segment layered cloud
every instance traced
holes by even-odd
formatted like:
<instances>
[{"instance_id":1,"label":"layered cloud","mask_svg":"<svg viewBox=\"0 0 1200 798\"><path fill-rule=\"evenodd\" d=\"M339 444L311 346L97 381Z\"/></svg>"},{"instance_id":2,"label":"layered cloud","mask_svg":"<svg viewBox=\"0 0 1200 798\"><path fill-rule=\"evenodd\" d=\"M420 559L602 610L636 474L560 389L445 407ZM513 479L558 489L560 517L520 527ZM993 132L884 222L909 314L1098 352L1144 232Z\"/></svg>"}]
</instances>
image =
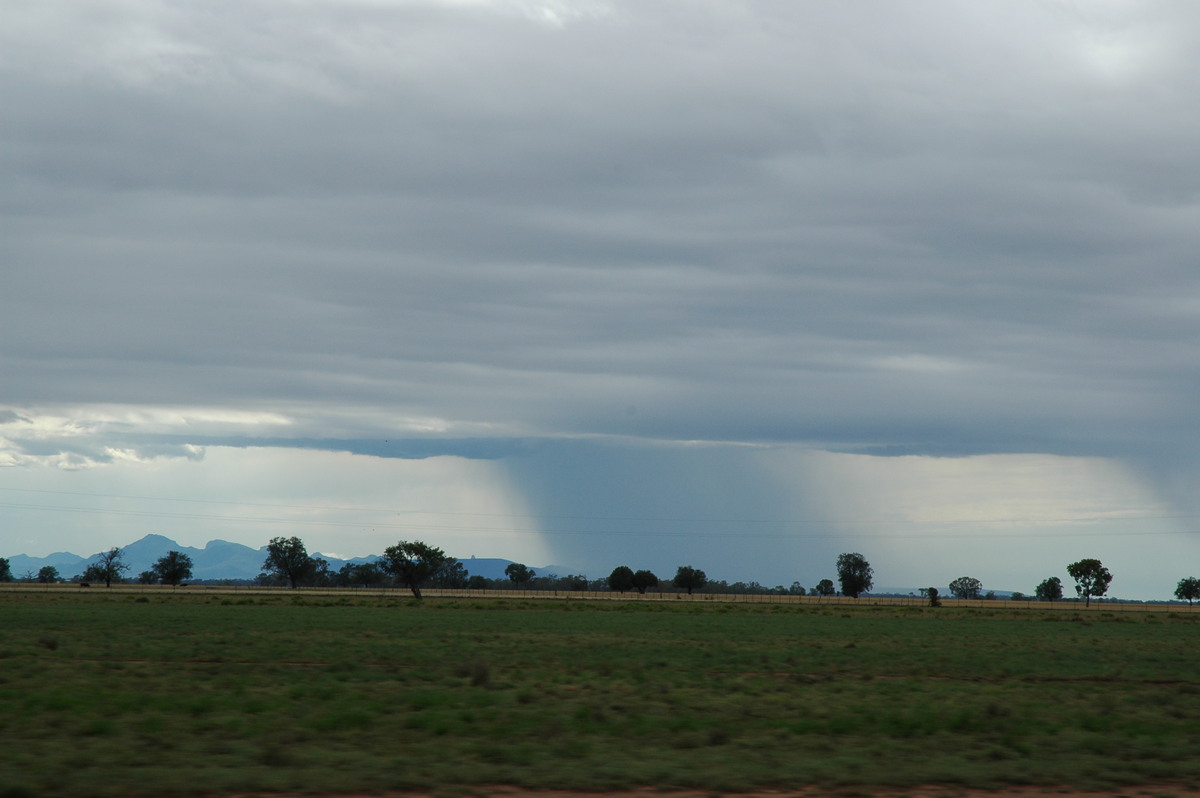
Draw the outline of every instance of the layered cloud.
<instances>
[{"instance_id":1,"label":"layered cloud","mask_svg":"<svg viewBox=\"0 0 1200 798\"><path fill-rule=\"evenodd\" d=\"M387 457L502 461L531 496L563 474L562 452L611 465L606 476L578 459L616 506L641 500L614 488L637 459L703 463L704 483L746 487L749 451L909 456L1042 455L1111 463L1152 516L1193 511L1182 489L1196 472L1192 451L1200 307L1196 89L1198 11L1185 3L910 3L886 7L786 2L242 2L216 13L204 4L128 0L98 8L70 1L10 8L0 35L0 96L4 110L0 195L0 463L28 468L202 461L212 447L299 447ZM803 469L762 503L792 519L816 510L790 505ZM902 458L884 467L890 481L912 472L931 479L925 466Z\"/></svg>"}]
</instances>

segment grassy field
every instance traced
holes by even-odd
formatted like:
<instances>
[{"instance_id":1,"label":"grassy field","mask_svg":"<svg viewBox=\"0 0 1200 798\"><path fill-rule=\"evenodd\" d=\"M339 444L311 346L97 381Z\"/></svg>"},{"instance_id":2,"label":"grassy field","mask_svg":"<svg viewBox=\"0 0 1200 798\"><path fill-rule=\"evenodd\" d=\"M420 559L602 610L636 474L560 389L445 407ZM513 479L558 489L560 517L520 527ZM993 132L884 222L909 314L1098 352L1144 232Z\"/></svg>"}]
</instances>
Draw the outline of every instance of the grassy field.
<instances>
[{"instance_id":1,"label":"grassy field","mask_svg":"<svg viewBox=\"0 0 1200 798\"><path fill-rule=\"evenodd\" d=\"M249 791L360 792L407 789L456 794L485 783L595 791L645 786L733 791L770 787L941 784L984 787L1018 783L1100 788L1142 784L1200 785L1200 680L1196 660L1200 616L1191 613L953 609L699 603L433 599L421 604L399 598L150 592L126 594L96 590L67 593L0 592L0 796L224 794Z\"/></svg>"}]
</instances>

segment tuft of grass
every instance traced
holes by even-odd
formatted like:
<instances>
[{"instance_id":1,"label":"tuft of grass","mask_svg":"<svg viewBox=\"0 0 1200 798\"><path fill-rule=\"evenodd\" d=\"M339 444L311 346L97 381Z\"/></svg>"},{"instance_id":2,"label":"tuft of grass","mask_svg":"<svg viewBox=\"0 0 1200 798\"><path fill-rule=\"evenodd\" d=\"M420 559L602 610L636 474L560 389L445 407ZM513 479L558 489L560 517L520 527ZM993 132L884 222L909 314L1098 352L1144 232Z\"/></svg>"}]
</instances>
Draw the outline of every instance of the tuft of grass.
<instances>
[{"instance_id":1,"label":"tuft of grass","mask_svg":"<svg viewBox=\"0 0 1200 798\"><path fill-rule=\"evenodd\" d=\"M485 687L491 685L491 670L487 660L477 657L468 662L460 663L455 670L455 674L462 678L467 678L472 686L479 687Z\"/></svg>"}]
</instances>

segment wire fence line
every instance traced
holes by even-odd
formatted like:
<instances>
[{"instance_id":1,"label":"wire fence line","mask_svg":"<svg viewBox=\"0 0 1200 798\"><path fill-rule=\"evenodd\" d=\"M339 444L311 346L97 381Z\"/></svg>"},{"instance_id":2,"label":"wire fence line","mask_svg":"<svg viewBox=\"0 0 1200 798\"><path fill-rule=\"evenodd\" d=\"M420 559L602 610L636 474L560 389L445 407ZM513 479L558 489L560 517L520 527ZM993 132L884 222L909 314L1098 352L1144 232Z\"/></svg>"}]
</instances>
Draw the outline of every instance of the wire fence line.
<instances>
[{"instance_id":1,"label":"wire fence line","mask_svg":"<svg viewBox=\"0 0 1200 798\"><path fill-rule=\"evenodd\" d=\"M770 594L688 593L681 591L626 592L513 589L464 589L422 588L422 595L427 598L653 602L674 602L720 604L757 604L842 607L925 607L936 611L925 597L881 596L865 595L861 597ZM413 598L411 591L404 587L289 587L248 585L190 585L178 587L124 583L107 587L100 584L0 582L0 593L48 593L162 595L177 593L218 595L264 595L306 597L370 597L401 600ZM940 608L961 608L1107 612L1200 612L1200 605L1169 602L1146 603L1093 597L1089 607L1081 599L1065 599L1053 601L998 599L964 599L940 598Z\"/></svg>"}]
</instances>

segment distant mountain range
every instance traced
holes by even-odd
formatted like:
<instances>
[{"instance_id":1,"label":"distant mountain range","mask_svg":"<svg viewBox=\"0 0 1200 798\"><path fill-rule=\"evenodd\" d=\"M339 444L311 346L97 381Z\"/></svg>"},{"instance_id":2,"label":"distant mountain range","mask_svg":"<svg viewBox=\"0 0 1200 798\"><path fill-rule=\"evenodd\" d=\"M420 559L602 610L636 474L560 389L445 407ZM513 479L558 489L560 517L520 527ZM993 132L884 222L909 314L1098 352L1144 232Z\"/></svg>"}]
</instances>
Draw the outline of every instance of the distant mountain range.
<instances>
[{"instance_id":1,"label":"distant mountain range","mask_svg":"<svg viewBox=\"0 0 1200 798\"><path fill-rule=\"evenodd\" d=\"M151 534L122 548L122 561L130 567L125 578L134 578L172 550L188 555L193 562L193 580L255 579L261 571L266 554L266 546L256 549L241 544L220 540L209 541L204 548L182 546L164 535ZM44 566L54 566L62 578L69 579L82 573L95 558L94 554L86 557L67 552L56 552L44 557L33 557L23 554L8 557L13 576L18 579L28 574L35 574ZM496 558L472 558L461 560L469 575L478 575L490 579L505 579L504 569L514 561ZM379 555L354 558L346 560L314 552L313 556L328 560L331 570L336 571L347 563L365 563L379 559ZM551 565L532 569L539 575L556 574L562 576L575 572L570 569Z\"/></svg>"}]
</instances>

